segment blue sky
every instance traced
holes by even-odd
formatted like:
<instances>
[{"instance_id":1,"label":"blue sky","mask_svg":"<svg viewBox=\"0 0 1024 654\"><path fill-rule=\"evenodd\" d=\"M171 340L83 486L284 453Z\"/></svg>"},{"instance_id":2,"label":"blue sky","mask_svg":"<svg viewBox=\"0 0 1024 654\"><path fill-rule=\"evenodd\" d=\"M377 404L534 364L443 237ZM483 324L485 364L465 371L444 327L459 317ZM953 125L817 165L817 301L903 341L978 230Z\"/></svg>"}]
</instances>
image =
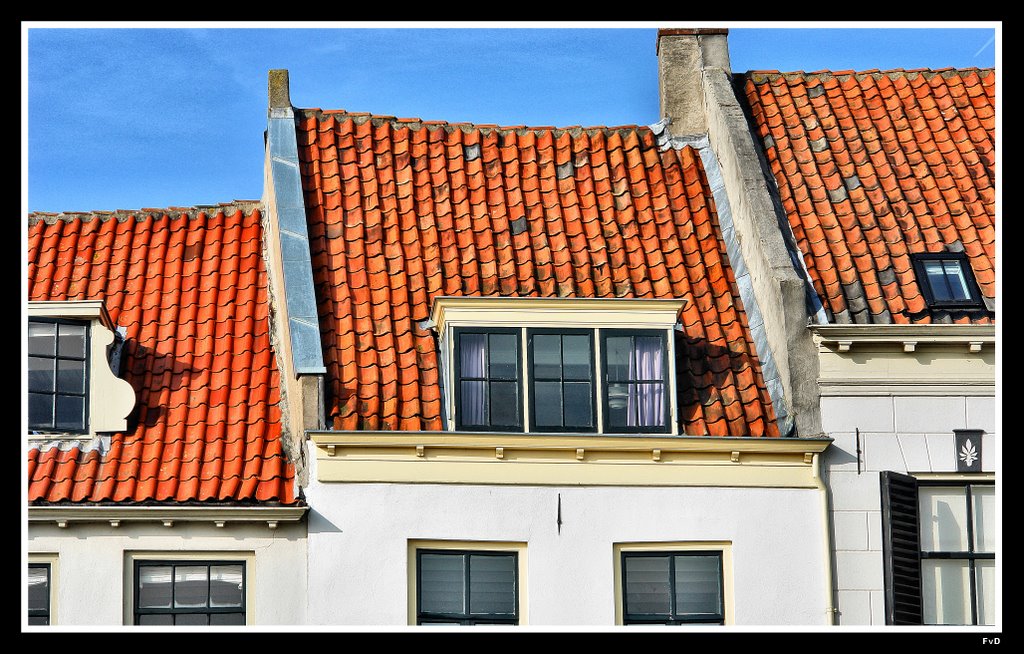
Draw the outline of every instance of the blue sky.
<instances>
[{"instance_id":1,"label":"blue sky","mask_svg":"<svg viewBox=\"0 0 1024 654\"><path fill-rule=\"evenodd\" d=\"M649 124L659 120L655 37L658 27L695 25L563 26L542 29L478 27L468 28L379 27L227 28L141 26L125 28L37 25L23 25L23 162L28 172L23 202L24 211L83 211L195 205L261 198L264 133L268 69L289 68L293 105L457 122L569 126ZM772 69L787 71L989 67L999 64L997 23L946 23L910 28L897 24L883 29L855 27L763 28L751 23L715 23L730 27L729 46L733 71Z\"/></svg>"}]
</instances>

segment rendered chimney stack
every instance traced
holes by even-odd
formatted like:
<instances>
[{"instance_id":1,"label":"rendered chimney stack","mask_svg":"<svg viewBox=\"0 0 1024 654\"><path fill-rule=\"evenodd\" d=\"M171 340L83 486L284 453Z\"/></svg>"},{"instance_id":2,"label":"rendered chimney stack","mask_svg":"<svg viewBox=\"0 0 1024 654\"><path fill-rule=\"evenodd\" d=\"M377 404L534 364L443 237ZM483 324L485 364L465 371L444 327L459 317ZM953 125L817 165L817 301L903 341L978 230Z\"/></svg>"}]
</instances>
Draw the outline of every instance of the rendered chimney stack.
<instances>
[{"instance_id":1,"label":"rendered chimney stack","mask_svg":"<svg viewBox=\"0 0 1024 654\"><path fill-rule=\"evenodd\" d=\"M688 29L659 29L656 50L658 55L660 108L661 116L672 120L669 130L673 136L704 134L708 129L706 115L704 86L702 77L705 70L713 68L723 70L726 75L731 75L727 41L728 29L720 28L692 28Z\"/></svg>"}]
</instances>

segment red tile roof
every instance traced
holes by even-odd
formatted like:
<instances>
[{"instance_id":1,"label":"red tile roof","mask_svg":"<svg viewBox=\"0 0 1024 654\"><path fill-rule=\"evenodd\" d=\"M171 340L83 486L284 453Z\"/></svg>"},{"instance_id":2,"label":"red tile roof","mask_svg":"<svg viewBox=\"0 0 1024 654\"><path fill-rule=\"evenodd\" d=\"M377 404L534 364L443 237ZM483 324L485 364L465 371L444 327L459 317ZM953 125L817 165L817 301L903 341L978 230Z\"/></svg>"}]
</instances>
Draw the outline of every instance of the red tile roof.
<instances>
[{"instance_id":1,"label":"red tile roof","mask_svg":"<svg viewBox=\"0 0 1024 654\"><path fill-rule=\"evenodd\" d=\"M329 415L333 429L441 430L442 426L438 365L432 333L420 328L437 296L493 296L681 298L689 299L680 316L687 333L679 341L680 417L687 434L775 436L779 433L699 156L692 148L658 150L650 128L491 128L306 110L298 119L298 144L328 380Z\"/></svg>"},{"instance_id":2,"label":"red tile roof","mask_svg":"<svg viewBox=\"0 0 1024 654\"><path fill-rule=\"evenodd\" d=\"M138 409L129 420L129 432L113 434L105 452L72 440L57 448L52 440L31 445L28 454L29 500L36 503L79 502L294 502L294 468L282 451L279 375L269 338L267 278L261 253L260 211L254 209L247 214L238 209L212 212L62 216L29 216L28 293L30 300L104 300L113 322L127 328L123 378L133 384Z\"/></svg>"},{"instance_id":3,"label":"red tile roof","mask_svg":"<svg viewBox=\"0 0 1024 654\"><path fill-rule=\"evenodd\" d=\"M994 312L929 312L911 264L911 253L965 251L984 298L995 299L995 73L991 70L944 70L940 71L832 72L802 73L750 72L742 80L758 134L765 140L768 161L778 187L782 203L818 295L833 317L850 317L852 322L925 323L935 321L991 323Z\"/></svg>"}]
</instances>

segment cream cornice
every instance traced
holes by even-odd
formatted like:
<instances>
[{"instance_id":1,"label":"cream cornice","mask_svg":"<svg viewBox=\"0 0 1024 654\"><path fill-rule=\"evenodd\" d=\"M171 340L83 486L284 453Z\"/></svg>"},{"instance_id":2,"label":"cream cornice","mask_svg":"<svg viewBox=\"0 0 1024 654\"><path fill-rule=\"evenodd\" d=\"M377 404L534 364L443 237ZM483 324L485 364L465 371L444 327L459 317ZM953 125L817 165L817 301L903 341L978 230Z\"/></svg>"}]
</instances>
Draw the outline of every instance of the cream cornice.
<instances>
[{"instance_id":1,"label":"cream cornice","mask_svg":"<svg viewBox=\"0 0 1024 654\"><path fill-rule=\"evenodd\" d=\"M309 433L317 463L317 479L322 482L358 483L363 482L536 485L666 486L814 488L813 461L832 442L829 438L797 439L750 437L671 437L434 432L337 432L315 431Z\"/></svg>"},{"instance_id":2,"label":"cream cornice","mask_svg":"<svg viewBox=\"0 0 1024 654\"><path fill-rule=\"evenodd\" d=\"M848 351L854 345L896 344L902 345L905 351L913 353L918 345L926 344L939 345L967 345L970 352L980 352L982 346L992 346L995 342L995 325L954 325L917 324L909 325L875 325L809 325L808 327L820 340L823 345L834 347L841 352Z\"/></svg>"},{"instance_id":3,"label":"cream cornice","mask_svg":"<svg viewBox=\"0 0 1024 654\"><path fill-rule=\"evenodd\" d=\"M735 451L747 453L820 453L833 441L829 438L788 438L688 436L665 437L629 436L518 433L413 431L308 431L310 438L318 447L406 447L419 446L435 448L480 449L504 448L531 451L580 449L609 452L632 452L658 450L665 452L730 452Z\"/></svg>"},{"instance_id":4,"label":"cream cornice","mask_svg":"<svg viewBox=\"0 0 1024 654\"><path fill-rule=\"evenodd\" d=\"M114 528L122 523L159 522L170 528L177 522L209 522L220 528L229 523L266 523L270 529L276 528L279 523L300 521L309 508L305 506L123 506L87 505L83 506L29 506L29 523L54 523L63 528L72 523L108 522Z\"/></svg>"},{"instance_id":5,"label":"cream cornice","mask_svg":"<svg viewBox=\"0 0 1024 654\"><path fill-rule=\"evenodd\" d=\"M100 320L104 327L114 331L116 327L109 314L104 302L100 300L66 300L64 301L28 301L27 306L27 315L34 317L56 317Z\"/></svg>"},{"instance_id":6,"label":"cream cornice","mask_svg":"<svg viewBox=\"0 0 1024 654\"><path fill-rule=\"evenodd\" d=\"M446 323L456 317L470 313L478 317L481 313L496 315L510 311L521 317L523 311L548 313L555 312L565 312L569 314L595 311L658 316L667 328L675 324L678 313L686 303L686 299L582 298L502 297L498 296L478 297L443 296L435 298L431 311L430 320L442 331ZM537 322L545 322L550 319L550 315L538 315ZM572 321L571 315L565 318Z\"/></svg>"}]
</instances>

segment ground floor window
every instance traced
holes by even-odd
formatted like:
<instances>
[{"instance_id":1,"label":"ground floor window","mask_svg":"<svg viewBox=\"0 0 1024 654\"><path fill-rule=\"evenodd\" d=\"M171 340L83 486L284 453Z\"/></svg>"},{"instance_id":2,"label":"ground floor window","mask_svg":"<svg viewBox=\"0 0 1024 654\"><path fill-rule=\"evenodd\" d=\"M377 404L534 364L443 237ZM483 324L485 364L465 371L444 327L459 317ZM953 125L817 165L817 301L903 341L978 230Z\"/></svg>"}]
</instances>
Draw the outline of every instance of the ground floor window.
<instances>
[{"instance_id":1,"label":"ground floor window","mask_svg":"<svg viewBox=\"0 0 1024 654\"><path fill-rule=\"evenodd\" d=\"M725 624L725 607L723 589L723 564L721 551L665 551L625 551L621 552L622 615L624 624L683 624L700 623Z\"/></svg>"},{"instance_id":2,"label":"ground floor window","mask_svg":"<svg viewBox=\"0 0 1024 654\"><path fill-rule=\"evenodd\" d=\"M245 562L232 560L134 560L134 625L244 625L246 613Z\"/></svg>"},{"instance_id":3,"label":"ground floor window","mask_svg":"<svg viewBox=\"0 0 1024 654\"><path fill-rule=\"evenodd\" d=\"M996 575L995 570L995 487L992 481L969 481L921 480L894 472L883 472L882 476L883 542L887 622L891 624L964 625L993 625L995 618Z\"/></svg>"},{"instance_id":4,"label":"ground floor window","mask_svg":"<svg viewBox=\"0 0 1024 654\"><path fill-rule=\"evenodd\" d=\"M28 625L49 625L51 617L50 597L51 577L51 567L49 563L30 563L28 569Z\"/></svg>"},{"instance_id":5,"label":"ground floor window","mask_svg":"<svg viewBox=\"0 0 1024 654\"><path fill-rule=\"evenodd\" d=\"M416 624L519 624L519 570L518 551L427 549L416 549Z\"/></svg>"}]
</instances>

